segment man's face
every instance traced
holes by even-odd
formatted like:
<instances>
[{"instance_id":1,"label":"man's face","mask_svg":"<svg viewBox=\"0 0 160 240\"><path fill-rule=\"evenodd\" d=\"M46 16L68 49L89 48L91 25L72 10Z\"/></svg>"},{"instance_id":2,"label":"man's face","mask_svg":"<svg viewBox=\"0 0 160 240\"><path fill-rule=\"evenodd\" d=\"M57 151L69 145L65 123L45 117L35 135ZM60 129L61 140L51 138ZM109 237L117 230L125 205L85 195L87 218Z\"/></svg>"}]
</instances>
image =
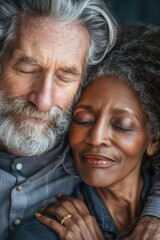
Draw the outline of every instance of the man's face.
<instances>
[{"instance_id":1,"label":"man's face","mask_svg":"<svg viewBox=\"0 0 160 240\"><path fill-rule=\"evenodd\" d=\"M8 125L12 125L12 143L14 135L21 135L21 139L25 139L20 145L26 145L25 149L30 144L29 150L23 150L18 145L8 144L8 137L0 139L8 151L20 155L33 155L40 154L49 150L55 145L56 141L50 140L55 136L54 132L57 128L62 129L64 125L64 114L70 107L78 89L83 71L86 54L88 50L89 40L88 32L82 27L74 23L66 25L58 22L54 22L52 18L30 18L24 19L20 25L16 40L10 43L0 61L1 69L0 83L1 100L3 103L0 113L1 118L0 121L1 126L7 117ZM34 142L39 146L40 142L48 141L48 145L41 150L39 148L31 153L32 145L27 142L28 138L32 142L33 132L42 133L34 136ZM3 132L0 128L0 136L4 135L6 127L3 126ZM49 131L53 133L45 141L42 137L47 137ZM4 105L7 105L8 109L4 112ZM42 139L36 139L37 137ZM63 122L59 124L58 122Z\"/></svg>"}]
</instances>

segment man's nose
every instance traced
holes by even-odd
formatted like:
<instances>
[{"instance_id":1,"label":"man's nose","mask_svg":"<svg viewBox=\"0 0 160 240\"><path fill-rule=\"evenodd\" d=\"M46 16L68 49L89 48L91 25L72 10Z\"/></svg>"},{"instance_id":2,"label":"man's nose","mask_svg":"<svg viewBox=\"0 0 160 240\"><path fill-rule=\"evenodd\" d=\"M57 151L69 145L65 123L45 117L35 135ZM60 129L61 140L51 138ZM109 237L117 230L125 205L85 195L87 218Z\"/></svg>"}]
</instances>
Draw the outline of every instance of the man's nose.
<instances>
[{"instance_id":1,"label":"man's nose","mask_svg":"<svg viewBox=\"0 0 160 240\"><path fill-rule=\"evenodd\" d=\"M86 143L94 146L98 146L103 145L110 146L111 144L111 130L109 125L106 120L107 119L102 119L94 124L90 130L89 129L88 136L86 138Z\"/></svg>"},{"instance_id":2,"label":"man's nose","mask_svg":"<svg viewBox=\"0 0 160 240\"><path fill-rule=\"evenodd\" d=\"M30 92L29 97L29 101L30 101L36 106L39 111L45 112L50 111L54 104L54 82L52 77L50 76L48 76L41 79L35 83Z\"/></svg>"}]
</instances>

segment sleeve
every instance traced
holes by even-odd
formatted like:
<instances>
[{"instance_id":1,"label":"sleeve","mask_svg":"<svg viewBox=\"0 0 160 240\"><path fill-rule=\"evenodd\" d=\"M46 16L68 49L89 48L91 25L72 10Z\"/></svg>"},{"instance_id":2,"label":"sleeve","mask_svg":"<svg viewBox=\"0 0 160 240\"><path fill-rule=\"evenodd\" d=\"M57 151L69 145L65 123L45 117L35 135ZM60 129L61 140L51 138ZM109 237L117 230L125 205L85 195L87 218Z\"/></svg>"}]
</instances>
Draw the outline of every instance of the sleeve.
<instances>
[{"instance_id":1,"label":"sleeve","mask_svg":"<svg viewBox=\"0 0 160 240\"><path fill-rule=\"evenodd\" d=\"M148 196L147 201L145 205L144 209L141 215L141 217L149 215L152 216L159 218L160 218L160 174L154 181L153 185Z\"/></svg>"}]
</instances>

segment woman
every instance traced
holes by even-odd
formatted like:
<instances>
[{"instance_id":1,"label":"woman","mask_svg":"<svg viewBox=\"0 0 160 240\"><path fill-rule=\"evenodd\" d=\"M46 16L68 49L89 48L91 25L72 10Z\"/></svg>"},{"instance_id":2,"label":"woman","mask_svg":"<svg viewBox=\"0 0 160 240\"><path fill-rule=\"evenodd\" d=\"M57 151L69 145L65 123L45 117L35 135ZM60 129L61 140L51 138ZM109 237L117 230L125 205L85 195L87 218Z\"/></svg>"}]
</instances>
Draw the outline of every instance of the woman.
<instances>
[{"instance_id":1,"label":"woman","mask_svg":"<svg viewBox=\"0 0 160 240\"><path fill-rule=\"evenodd\" d=\"M25 239L75 239L79 240L114 239L119 235L119 239L124 239L132 230L142 212L151 184L152 176L146 167L159 160L160 136L160 44L159 40L160 36L159 31L139 26L136 26L132 35L130 28L127 28L126 35L120 31L120 40L106 61L98 67L92 75L90 84L84 90L80 99L73 112L73 120L71 126L69 139L72 150L76 168L84 183L78 186L73 194L77 199L59 195L52 212L56 219L49 218L42 213L36 214L37 219L50 227L54 232L35 220L22 226L11 235L9 239L17 240L22 238ZM51 209L46 208L46 214Z\"/></svg>"}]
</instances>

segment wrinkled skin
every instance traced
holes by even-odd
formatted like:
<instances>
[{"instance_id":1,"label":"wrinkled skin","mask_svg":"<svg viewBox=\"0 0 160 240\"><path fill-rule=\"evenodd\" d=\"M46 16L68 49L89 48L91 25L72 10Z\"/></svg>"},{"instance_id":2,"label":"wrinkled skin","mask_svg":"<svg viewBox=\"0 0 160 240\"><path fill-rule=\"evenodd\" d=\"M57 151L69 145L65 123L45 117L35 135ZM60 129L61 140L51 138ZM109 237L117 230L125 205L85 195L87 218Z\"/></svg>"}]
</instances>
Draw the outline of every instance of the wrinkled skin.
<instances>
[{"instance_id":1,"label":"wrinkled skin","mask_svg":"<svg viewBox=\"0 0 160 240\"><path fill-rule=\"evenodd\" d=\"M160 238L160 220L158 218L150 216L146 216L141 219L135 228L132 234L127 238L124 239L126 240L159 240ZM118 240L118 238L116 239Z\"/></svg>"},{"instance_id":2,"label":"wrinkled skin","mask_svg":"<svg viewBox=\"0 0 160 240\"><path fill-rule=\"evenodd\" d=\"M66 215L71 213L72 217L65 221L63 226L58 222L48 218L40 214L39 216L37 213L36 217L38 220L46 225L56 232L59 236L61 240L101 240L105 239L99 227L94 218L90 215L88 210L83 201L76 199L70 197L64 196L58 197L60 201L48 206L41 211L55 216L60 220ZM147 216L140 219L134 230L130 236L124 239L126 240L160 240L160 222L158 218L150 216ZM117 240L122 240L122 238L117 237Z\"/></svg>"},{"instance_id":3,"label":"wrinkled skin","mask_svg":"<svg viewBox=\"0 0 160 240\"><path fill-rule=\"evenodd\" d=\"M35 215L38 220L43 223L49 227L58 234L60 239L63 240L103 240L105 239L94 217L90 215L90 214L86 206L83 201L71 197L65 196L60 196L59 199L60 200L44 209L43 208L43 212L56 216L58 218L59 222L38 214ZM59 223L64 216L68 215L69 213L72 217L67 219L62 226L60 223Z\"/></svg>"},{"instance_id":4,"label":"wrinkled skin","mask_svg":"<svg viewBox=\"0 0 160 240\"><path fill-rule=\"evenodd\" d=\"M113 78L103 78L90 84L84 91L79 102L75 108L73 114L73 119L70 130L70 145L72 149L76 168L83 181L89 185L95 187L97 192L108 209L116 209L116 203L118 211L120 208L119 218L125 226L122 230L120 223L117 227L117 211L115 215L110 212L116 226L122 234L117 237L117 240L124 240L123 234L127 229L128 223L131 224L136 217L135 211L129 212L129 208L124 207L122 211L123 204L121 204L121 198L132 202L130 208L134 209L135 198L131 199L133 192L137 195L140 183L138 176L140 171L141 160L145 151L151 155L155 142L148 139L148 135L144 126L146 126L145 115L136 94L125 83ZM83 201L69 197L61 196L56 203L45 208L44 212L57 217L58 222L47 218L42 215L37 216L40 221L48 226L58 234L61 239L74 240L92 240L105 239L95 220L90 214ZM139 222L132 233L130 237L126 238L128 240L158 239L158 233L157 228L159 221L155 218L144 217ZM117 201L112 202L112 196L109 200L108 188L117 197ZM134 215L133 219L125 217L128 221L124 222L125 214ZM59 223L68 215L73 216L65 220L63 225ZM113 160L114 164L108 167L108 163ZM105 98L101 94L105 87ZM129 199L125 198L127 192L130 197ZM131 188L134 182L135 189ZM103 159L102 166L100 160ZM96 103L94 100L96 94ZM130 177L127 181L127 179L130 173ZM136 181L138 186L136 189ZM103 196L103 190L105 193Z\"/></svg>"}]
</instances>

